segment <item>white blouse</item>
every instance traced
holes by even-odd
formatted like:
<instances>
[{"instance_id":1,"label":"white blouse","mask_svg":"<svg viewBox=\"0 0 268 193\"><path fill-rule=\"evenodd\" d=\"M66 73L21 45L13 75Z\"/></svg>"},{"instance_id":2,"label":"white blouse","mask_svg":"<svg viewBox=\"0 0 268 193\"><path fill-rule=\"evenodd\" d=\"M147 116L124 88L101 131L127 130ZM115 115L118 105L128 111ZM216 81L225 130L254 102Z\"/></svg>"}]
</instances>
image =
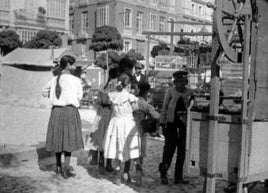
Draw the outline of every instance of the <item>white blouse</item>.
<instances>
[{"instance_id":1,"label":"white blouse","mask_svg":"<svg viewBox=\"0 0 268 193\"><path fill-rule=\"evenodd\" d=\"M49 97L51 104L55 106L59 106L74 105L75 107L79 107L80 103L79 101L82 99L83 95L82 85L80 79L70 74L62 74L60 77L59 82L61 89L61 94L59 98L56 97L55 90L56 86L57 76L53 77L47 84L44 88L41 94L45 97Z\"/></svg>"}]
</instances>

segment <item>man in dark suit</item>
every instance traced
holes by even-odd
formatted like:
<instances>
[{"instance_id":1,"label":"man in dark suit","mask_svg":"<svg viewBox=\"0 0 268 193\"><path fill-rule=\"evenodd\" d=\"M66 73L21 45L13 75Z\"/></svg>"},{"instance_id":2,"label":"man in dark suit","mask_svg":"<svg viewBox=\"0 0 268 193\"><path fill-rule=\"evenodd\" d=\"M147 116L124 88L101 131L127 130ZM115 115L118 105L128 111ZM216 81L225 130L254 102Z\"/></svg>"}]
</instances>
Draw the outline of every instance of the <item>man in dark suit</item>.
<instances>
[{"instance_id":1,"label":"man in dark suit","mask_svg":"<svg viewBox=\"0 0 268 193\"><path fill-rule=\"evenodd\" d=\"M142 82L147 82L146 76L141 73L141 72L144 68L144 65L142 63L138 62L136 62L135 67L135 72L134 76L138 84Z\"/></svg>"}]
</instances>

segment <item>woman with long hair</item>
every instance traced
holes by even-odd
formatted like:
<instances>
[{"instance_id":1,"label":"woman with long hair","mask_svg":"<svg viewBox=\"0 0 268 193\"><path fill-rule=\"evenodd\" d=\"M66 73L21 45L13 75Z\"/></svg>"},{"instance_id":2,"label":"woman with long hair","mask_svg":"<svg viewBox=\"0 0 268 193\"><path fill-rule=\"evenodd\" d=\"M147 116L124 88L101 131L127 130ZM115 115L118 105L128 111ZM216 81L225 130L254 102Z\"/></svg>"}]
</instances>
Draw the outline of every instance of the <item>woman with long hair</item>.
<instances>
[{"instance_id":1,"label":"woman with long hair","mask_svg":"<svg viewBox=\"0 0 268 193\"><path fill-rule=\"evenodd\" d=\"M42 93L44 97L49 97L52 107L51 113L49 121L48 126L46 141L46 147L47 151L51 152L55 152L56 156L56 173L61 174L63 178L67 179L67 178L75 176L75 174L70 172L70 164L71 152L84 148L82 137L81 118L78 109L83 94L82 87L80 79L72 74L75 69L75 58L66 55L61 58L59 66L60 68L59 73L50 80L43 90ZM64 167L62 167L61 157L64 153Z\"/></svg>"}]
</instances>

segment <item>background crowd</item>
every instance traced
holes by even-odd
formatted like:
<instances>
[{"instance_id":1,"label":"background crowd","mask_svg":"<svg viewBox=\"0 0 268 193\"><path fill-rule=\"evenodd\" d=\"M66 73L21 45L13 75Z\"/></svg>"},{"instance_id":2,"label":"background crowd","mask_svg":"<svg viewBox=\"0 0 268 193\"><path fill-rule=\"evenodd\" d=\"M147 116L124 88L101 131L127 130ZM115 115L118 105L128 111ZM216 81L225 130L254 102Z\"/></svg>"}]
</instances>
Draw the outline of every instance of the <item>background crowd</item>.
<instances>
[{"instance_id":1,"label":"background crowd","mask_svg":"<svg viewBox=\"0 0 268 193\"><path fill-rule=\"evenodd\" d=\"M167 184L168 180L166 174L171 162L174 153L177 147L177 155L174 178L174 183L179 183L184 184L188 182L183 179L183 167L185 156L186 133L187 115L193 104L194 98L193 92L187 86L187 73L180 71L173 73L173 86L167 90L163 103L161 114L151 105L147 102L147 96L150 89L150 85L145 77L141 72L143 65L128 58L122 58L118 64L109 69L109 75L108 80L104 87L99 90L96 103L97 111L93 126L92 132L89 139L83 144L81 128L81 122L78 110L79 102L83 96L83 85L88 86L83 78L83 73L75 74L75 59L69 56L64 56L60 61L57 71L43 90L43 95L50 98L52 108L48 128L46 144L47 150L56 153L56 173L63 176L66 179L76 175L70 170L70 160L71 152L77 150L84 148L89 149L89 154L92 158L89 164L98 165L100 173L110 172L114 173L114 183L119 185L122 180L127 183L132 182L132 178L129 173L131 161L134 163L136 173L135 180L136 185L142 185L142 171L143 159L146 155L146 139L148 135L157 136L160 128L165 138L165 142L162 161L159 166L160 177L163 184ZM65 157L64 162L64 167L62 167L61 158L62 153Z\"/></svg>"}]
</instances>

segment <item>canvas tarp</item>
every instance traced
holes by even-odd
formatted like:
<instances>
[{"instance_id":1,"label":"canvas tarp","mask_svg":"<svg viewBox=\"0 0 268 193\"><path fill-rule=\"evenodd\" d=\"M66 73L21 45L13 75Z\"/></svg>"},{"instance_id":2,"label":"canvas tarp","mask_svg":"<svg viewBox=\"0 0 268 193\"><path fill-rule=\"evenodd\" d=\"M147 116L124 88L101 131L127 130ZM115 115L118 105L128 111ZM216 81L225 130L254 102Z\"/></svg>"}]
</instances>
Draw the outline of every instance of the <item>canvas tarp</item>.
<instances>
[{"instance_id":1,"label":"canvas tarp","mask_svg":"<svg viewBox=\"0 0 268 193\"><path fill-rule=\"evenodd\" d=\"M0 86L0 102L7 104L18 105L36 107L49 107L49 100L42 97L41 93L42 89L45 85L53 76L51 69L51 67L55 65L53 62L53 56L55 60L59 60L62 56L67 54L74 56L78 58L73 52L66 48L54 49L54 55L51 49L30 49L18 48L2 58L2 64L0 70L1 75Z\"/></svg>"},{"instance_id":2,"label":"canvas tarp","mask_svg":"<svg viewBox=\"0 0 268 193\"><path fill-rule=\"evenodd\" d=\"M5 65L28 65L46 67L50 67L54 66L53 61L58 61L64 55L70 55L76 58L77 59L79 58L76 54L69 49L67 48L47 49L33 49L21 48L17 48L2 58L2 63Z\"/></svg>"}]
</instances>

